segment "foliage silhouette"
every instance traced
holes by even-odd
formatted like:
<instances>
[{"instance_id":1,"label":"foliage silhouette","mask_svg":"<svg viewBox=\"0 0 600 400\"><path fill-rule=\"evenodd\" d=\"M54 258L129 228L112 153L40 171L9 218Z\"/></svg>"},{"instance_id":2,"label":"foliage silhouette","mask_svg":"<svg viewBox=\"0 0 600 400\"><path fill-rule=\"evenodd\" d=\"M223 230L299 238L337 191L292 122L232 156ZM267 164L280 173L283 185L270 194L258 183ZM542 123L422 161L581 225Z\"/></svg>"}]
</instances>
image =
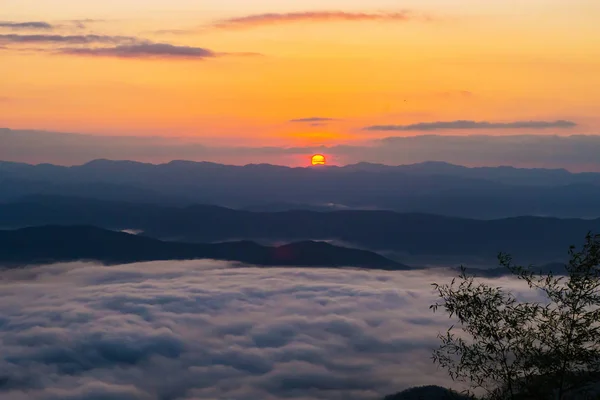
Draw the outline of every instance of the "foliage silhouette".
<instances>
[{"instance_id":1,"label":"foliage silhouette","mask_svg":"<svg viewBox=\"0 0 600 400\"><path fill-rule=\"evenodd\" d=\"M598 399L600 376L600 235L587 234L583 248L578 251L572 246L569 251L570 260L566 268L566 276L556 276L550 271L539 271L514 264L512 258L506 254L499 254L499 262L544 300L537 302L522 301L501 287L495 287L483 282L478 282L463 269L459 277L446 285L432 284L442 301L431 306L434 312L441 306L449 316L458 320L459 333L454 325L445 333L439 335L441 345L433 354L433 361L447 370L453 380L466 383L469 387L468 393L477 393L490 400Z\"/></svg>"}]
</instances>

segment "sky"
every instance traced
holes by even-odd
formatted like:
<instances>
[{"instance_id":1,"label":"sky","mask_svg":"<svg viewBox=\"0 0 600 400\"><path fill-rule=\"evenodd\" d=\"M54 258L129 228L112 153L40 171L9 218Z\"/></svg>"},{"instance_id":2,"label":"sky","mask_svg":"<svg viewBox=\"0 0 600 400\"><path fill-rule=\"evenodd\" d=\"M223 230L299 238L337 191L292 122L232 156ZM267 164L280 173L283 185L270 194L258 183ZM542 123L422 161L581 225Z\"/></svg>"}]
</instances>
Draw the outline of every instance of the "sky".
<instances>
[{"instance_id":1,"label":"sky","mask_svg":"<svg viewBox=\"0 0 600 400\"><path fill-rule=\"evenodd\" d=\"M277 146L281 148L352 145L392 137L428 134L453 135L551 135L596 134L600 133L600 24L600 3L595 0L539 0L519 1L433 0L353 0L261 1L123 0L87 1L72 0L3 0L0 12L0 128L92 134L107 136L158 136L178 141L182 138L211 146Z\"/></svg>"}]
</instances>

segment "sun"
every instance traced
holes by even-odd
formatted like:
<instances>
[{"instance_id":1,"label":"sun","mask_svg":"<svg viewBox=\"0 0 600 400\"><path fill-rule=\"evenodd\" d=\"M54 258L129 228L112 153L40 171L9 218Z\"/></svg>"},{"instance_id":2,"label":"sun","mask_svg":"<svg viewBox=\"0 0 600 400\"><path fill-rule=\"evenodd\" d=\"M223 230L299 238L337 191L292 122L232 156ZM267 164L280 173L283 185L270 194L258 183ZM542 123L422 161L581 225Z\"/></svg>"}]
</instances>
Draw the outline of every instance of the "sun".
<instances>
[{"instance_id":1,"label":"sun","mask_svg":"<svg viewBox=\"0 0 600 400\"><path fill-rule=\"evenodd\" d=\"M312 165L326 165L326 157L320 154L317 154L312 157Z\"/></svg>"}]
</instances>

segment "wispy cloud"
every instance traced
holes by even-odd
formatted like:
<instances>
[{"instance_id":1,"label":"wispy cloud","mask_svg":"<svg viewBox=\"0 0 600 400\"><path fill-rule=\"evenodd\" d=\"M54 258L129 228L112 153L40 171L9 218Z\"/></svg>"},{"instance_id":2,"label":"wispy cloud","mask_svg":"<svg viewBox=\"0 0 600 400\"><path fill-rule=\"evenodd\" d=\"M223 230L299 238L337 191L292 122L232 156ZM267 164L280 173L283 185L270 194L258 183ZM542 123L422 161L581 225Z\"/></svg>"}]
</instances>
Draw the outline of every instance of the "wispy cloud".
<instances>
[{"instance_id":1,"label":"wispy cloud","mask_svg":"<svg viewBox=\"0 0 600 400\"><path fill-rule=\"evenodd\" d=\"M226 56L258 56L262 54L245 52L235 53L216 52L202 47L183 46L166 43L156 43L142 38L126 36L98 35L44 35L40 34L32 35L8 34L0 34L0 49L19 49L19 46L36 44L49 47L41 47L29 50L54 54L77 56L100 57L131 58L147 59L152 58L190 59L196 60ZM13 47L3 47L4 44Z\"/></svg>"},{"instance_id":2,"label":"wispy cloud","mask_svg":"<svg viewBox=\"0 0 600 400\"><path fill-rule=\"evenodd\" d=\"M422 131L445 130L462 130L485 129L539 129L560 128L558 129L572 128L578 126L575 122L563 120L551 121L519 121L503 123L498 123L483 121L458 120L456 121L437 122L425 123L419 123L407 125L374 125L363 128L363 130L372 131Z\"/></svg>"},{"instance_id":3,"label":"wispy cloud","mask_svg":"<svg viewBox=\"0 0 600 400\"><path fill-rule=\"evenodd\" d=\"M39 21L16 22L6 21L0 21L0 28L3 28L15 30L50 30L55 29L53 25L47 22Z\"/></svg>"},{"instance_id":4,"label":"wispy cloud","mask_svg":"<svg viewBox=\"0 0 600 400\"><path fill-rule=\"evenodd\" d=\"M105 20L97 19L76 19L72 20L65 21L67 22L74 25L76 27L80 29L85 29L90 24L105 22Z\"/></svg>"},{"instance_id":5,"label":"wispy cloud","mask_svg":"<svg viewBox=\"0 0 600 400\"><path fill-rule=\"evenodd\" d=\"M135 58L166 58L189 59L200 59L213 58L220 55L208 49L197 47L182 46L160 43L142 43L144 44L122 45L105 48L66 48L59 50L62 54L83 56L100 57Z\"/></svg>"},{"instance_id":6,"label":"wispy cloud","mask_svg":"<svg viewBox=\"0 0 600 400\"><path fill-rule=\"evenodd\" d=\"M163 29L159 30L151 31L152 34L167 35L185 35L190 33L194 31L195 30L187 29Z\"/></svg>"},{"instance_id":7,"label":"wispy cloud","mask_svg":"<svg viewBox=\"0 0 600 400\"><path fill-rule=\"evenodd\" d=\"M310 123L327 122L336 120L334 118L320 117L311 117L307 118L293 119L288 122L295 123Z\"/></svg>"},{"instance_id":8,"label":"wispy cloud","mask_svg":"<svg viewBox=\"0 0 600 400\"><path fill-rule=\"evenodd\" d=\"M86 29L90 23L91 24L105 22L105 20L95 19L75 19L71 20L58 21L56 24L44 21L26 21L22 22L8 21L0 21L0 29L32 31L38 30L41 31L49 31L73 28L82 29Z\"/></svg>"},{"instance_id":9,"label":"wispy cloud","mask_svg":"<svg viewBox=\"0 0 600 400\"><path fill-rule=\"evenodd\" d=\"M136 43L144 42L144 40L135 37L121 36L97 35L60 35L38 34L32 35L10 34L0 34L0 44L60 44L81 45L97 43L108 44L113 44Z\"/></svg>"},{"instance_id":10,"label":"wispy cloud","mask_svg":"<svg viewBox=\"0 0 600 400\"><path fill-rule=\"evenodd\" d=\"M346 21L353 22L376 21L409 21L423 18L417 16L412 13L407 11L392 13L365 13L334 11L307 11L307 12L273 13L258 14L220 20L213 24L213 27L225 29L250 28L260 26L301 22L333 22Z\"/></svg>"}]
</instances>

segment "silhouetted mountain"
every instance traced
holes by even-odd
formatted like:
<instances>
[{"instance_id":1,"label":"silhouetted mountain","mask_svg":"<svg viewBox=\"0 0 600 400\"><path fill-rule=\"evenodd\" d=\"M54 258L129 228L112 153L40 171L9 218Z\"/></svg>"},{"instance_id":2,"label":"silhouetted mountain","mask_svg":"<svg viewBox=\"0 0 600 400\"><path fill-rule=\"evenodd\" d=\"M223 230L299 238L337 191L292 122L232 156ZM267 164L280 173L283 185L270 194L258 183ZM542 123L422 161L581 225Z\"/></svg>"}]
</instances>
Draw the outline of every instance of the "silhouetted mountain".
<instances>
[{"instance_id":1,"label":"silhouetted mountain","mask_svg":"<svg viewBox=\"0 0 600 400\"><path fill-rule=\"evenodd\" d=\"M600 184L600 173L571 173L565 169L519 168L510 166L492 167L466 167L443 162L428 161L416 164L395 166L390 166L381 164L361 163L349 165L342 168L349 170L359 170L375 172L401 172L419 175L442 175L475 179L482 179L511 185L558 186L577 184Z\"/></svg>"},{"instance_id":2,"label":"silhouetted mountain","mask_svg":"<svg viewBox=\"0 0 600 400\"><path fill-rule=\"evenodd\" d=\"M235 261L253 265L272 266L323 267L354 267L391 270L400 270L409 268L372 252L335 246L326 243L307 241L276 247L265 247L249 241L211 244L200 244L165 242L150 238L121 232L116 232L89 226L45 226L11 230L0 231L0 265L13 266L82 260L93 260L108 264L163 260L212 259L220 260Z\"/></svg>"},{"instance_id":3,"label":"silhouetted mountain","mask_svg":"<svg viewBox=\"0 0 600 400\"><path fill-rule=\"evenodd\" d=\"M24 180L0 180L0 202L9 201L12 199L29 196L33 194L37 195L86 197L100 200L119 201L171 205L183 205L191 202L181 197L174 197L151 190L123 184L114 184L107 182L90 182L73 184L69 183L54 184L49 182L35 182Z\"/></svg>"},{"instance_id":4,"label":"silhouetted mountain","mask_svg":"<svg viewBox=\"0 0 600 400\"><path fill-rule=\"evenodd\" d=\"M125 203L73 198L49 197L31 197L19 202L0 205L0 227L11 228L52 224L91 225L114 230L134 229L143 231L145 235L165 240L178 240L198 242L219 242L231 240L264 240L270 242L308 240L331 240L377 251L391 251L416 255L455 256L476 256L493 260L500 251L510 253L519 261L539 264L565 260L569 246L580 244L588 231L600 232L600 219L590 220L525 217L485 221L420 214L403 214L387 211L359 211L355 210L330 212L294 211L269 213L242 211L213 206L168 207L149 204Z\"/></svg>"},{"instance_id":5,"label":"silhouetted mountain","mask_svg":"<svg viewBox=\"0 0 600 400\"><path fill-rule=\"evenodd\" d=\"M421 387L414 387L394 395L386 396L383 400L471 400L471 397L464 395L458 393L442 387L436 386L423 386Z\"/></svg>"},{"instance_id":6,"label":"silhouetted mountain","mask_svg":"<svg viewBox=\"0 0 600 400\"><path fill-rule=\"evenodd\" d=\"M544 215L587 218L600 215L600 174L574 174L564 170L518 169L509 167L491 168L467 168L444 163L427 163L395 167L372 164L357 164L344 167L292 168L262 164L258 165L232 166L202 162L174 161L167 164L156 165L127 161L96 160L80 166L62 167L45 164L35 166L15 163L0 163L0 201L14 200L25 195L40 194L84 196L102 199L167 204L189 205L195 203L215 204L234 208L261 207L271 204L293 204L303 208L324 206L329 204L356 209L379 209L481 218L495 218L525 215Z\"/></svg>"},{"instance_id":7,"label":"silhouetted mountain","mask_svg":"<svg viewBox=\"0 0 600 400\"><path fill-rule=\"evenodd\" d=\"M333 204L313 205L307 204L287 203L281 202L283 203L275 203L261 204L245 207L241 210L256 212L273 212L296 211L315 211L322 212L342 210L348 209L349 208L342 205Z\"/></svg>"}]
</instances>

